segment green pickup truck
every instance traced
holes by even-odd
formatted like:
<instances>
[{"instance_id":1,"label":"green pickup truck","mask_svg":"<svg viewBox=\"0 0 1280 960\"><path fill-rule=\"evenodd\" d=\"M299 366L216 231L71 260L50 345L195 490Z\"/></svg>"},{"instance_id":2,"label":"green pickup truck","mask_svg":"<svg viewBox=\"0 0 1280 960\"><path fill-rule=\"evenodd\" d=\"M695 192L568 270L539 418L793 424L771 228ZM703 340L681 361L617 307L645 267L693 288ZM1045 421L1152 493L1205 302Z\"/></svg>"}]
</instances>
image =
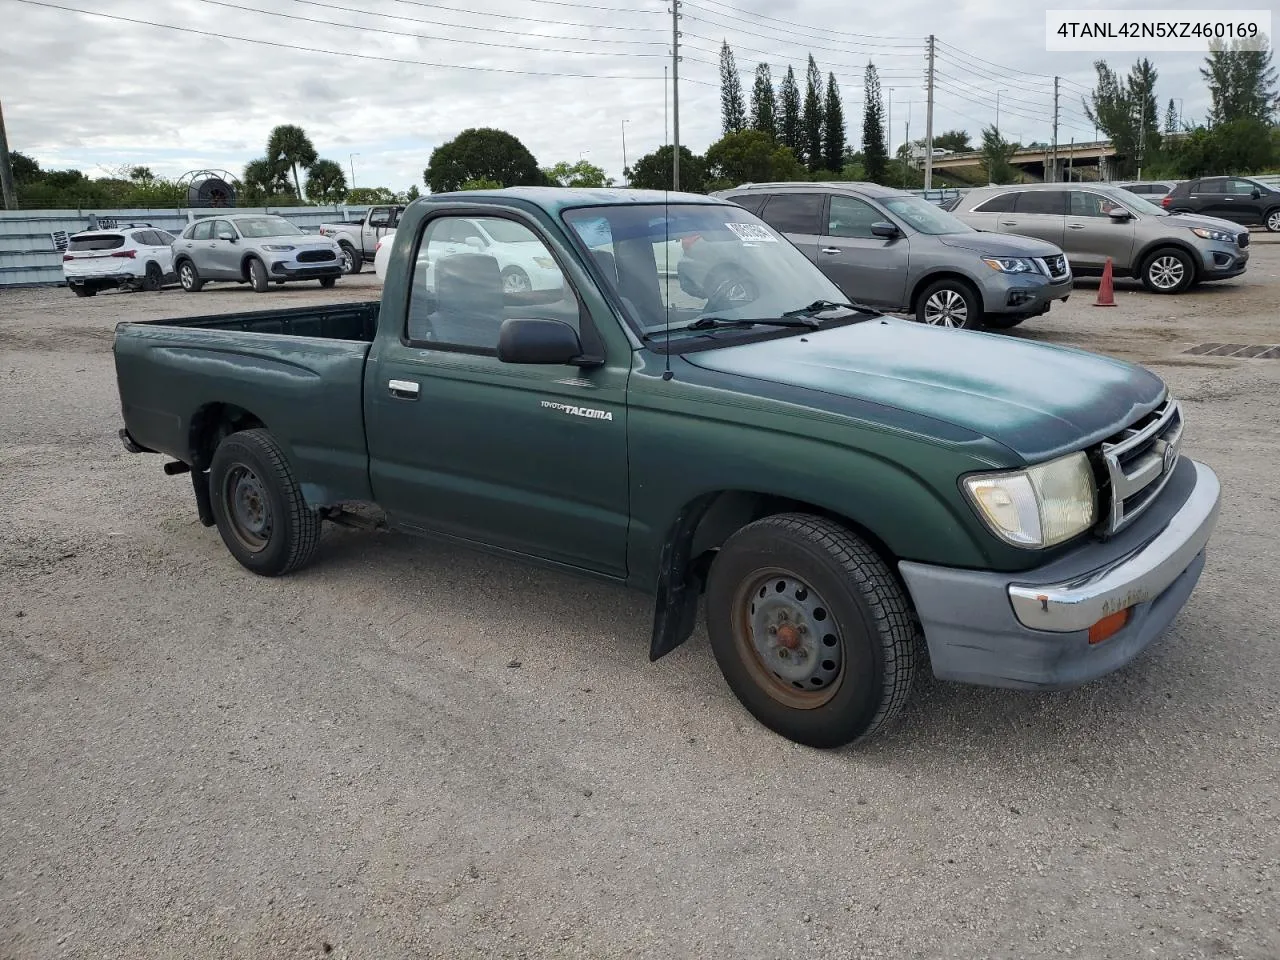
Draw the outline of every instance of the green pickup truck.
<instances>
[{"instance_id":1,"label":"green pickup truck","mask_svg":"<svg viewBox=\"0 0 1280 960\"><path fill-rule=\"evenodd\" d=\"M198 515L243 566L260 575L282 575L313 559L324 521L376 522L638 588L655 597L650 659L659 659L691 636L703 597L711 647L730 688L759 722L795 742L830 748L873 735L903 710L919 662L944 679L1009 688L1062 689L1102 676L1129 662L1166 629L1195 588L1219 507L1219 483L1211 469L1180 454L1184 414L1159 377L1136 365L1002 335L931 328L854 305L786 238L739 206L703 196L644 191L518 188L431 196L408 205L397 232L380 301L118 325L114 353L128 451L167 454L166 473L190 473ZM477 223L492 242L471 241ZM529 282L505 282L517 267Z\"/></svg>"}]
</instances>

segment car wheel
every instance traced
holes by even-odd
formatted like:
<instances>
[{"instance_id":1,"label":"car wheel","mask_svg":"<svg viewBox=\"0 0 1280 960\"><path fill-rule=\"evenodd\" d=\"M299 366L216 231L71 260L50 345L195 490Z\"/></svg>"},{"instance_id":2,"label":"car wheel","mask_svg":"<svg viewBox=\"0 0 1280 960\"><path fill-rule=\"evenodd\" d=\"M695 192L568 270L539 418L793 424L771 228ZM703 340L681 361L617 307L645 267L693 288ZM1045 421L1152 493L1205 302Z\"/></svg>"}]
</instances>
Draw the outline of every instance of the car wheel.
<instances>
[{"instance_id":1,"label":"car wheel","mask_svg":"<svg viewBox=\"0 0 1280 960\"><path fill-rule=\"evenodd\" d=\"M1148 291L1160 294L1177 294L1189 288L1196 279L1195 268L1190 256L1185 252L1176 248L1165 248L1156 251L1147 259L1142 271L1142 281Z\"/></svg>"},{"instance_id":2,"label":"car wheel","mask_svg":"<svg viewBox=\"0 0 1280 960\"><path fill-rule=\"evenodd\" d=\"M157 292L161 290L163 286L163 273L159 265L153 261L148 263L145 272L142 284L142 289L151 292Z\"/></svg>"},{"instance_id":3,"label":"car wheel","mask_svg":"<svg viewBox=\"0 0 1280 960\"><path fill-rule=\"evenodd\" d=\"M185 292L196 293L202 289L203 282L192 262L188 260L181 263L178 268L179 282Z\"/></svg>"},{"instance_id":4,"label":"car wheel","mask_svg":"<svg viewBox=\"0 0 1280 960\"><path fill-rule=\"evenodd\" d=\"M255 292L260 293L266 292L269 287L269 279L265 265L262 261L256 258L249 259L248 268L249 280L252 287Z\"/></svg>"},{"instance_id":5,"label":"car wheel","mask_svg":"<svg viewBox=\"0 0 1280 960\"><path fill-rule=\"evenodd\" d=\"M266 576L280 576L302 566L312 558L319 543L322 522L319 514L307 506L282 449L272 435L263 428L231 433L218 445L210 465L209 478L212 511L221 537L235 559L252 572Z\"/></svg>"},{"instance_id":6,"label":"car wheel","mask_svg":"<svg viewBox=\"0 0 1280 960\"><path fill-rule=\"evenodd\" d=\"M77 297L91 297L97 294L97 288L86 285L72 285L71 289Z\"/></svg>"},{"instance_id":7,"label":"car wheel","mask_svg":"<svg viewBox=\"0 0 1280 960\"><path fill-rule=\"evenodd\" d=\"M765 726L791 740L818 748L836 747L873 735L899 715L908 698L915 668L915 632L907 598L885 562L868 545L844 527L828 519L805 514L782 514L758 520L734 533L716 554L707 582L707 624L713 652L726 681L741 703Z\"/></svg>"},{"instance_id":8,"label":"car wheel","mask_svg":"<svg viewBox=\"0 0 1280 960\"><path fill-rule=\"evenodd\" d=\"M529 276L523 269L516 266L511 266L504 269L501 275L504 293L508 294L529 292L531 288L531 282Z\"/></svg>"},{"instance_id":9,"label":"car wheel","mask_svg":"<svg viewBox=\"0 0 1280 960\"><path fill-rule=\"evenodd\" d=\"M1280 232L1280 206L1266 213L1264 220L1264 224L1267 231L1272 232Z\"/></svg>"},{"instance_id":10,"label":"car wheel","mask_svg":"<svg viewBox=\"0 0 1280 960\"><path fill-rule=\"evenodd\" d=\"M754 302L759 296L759 290L755 281L740 270L730 267L722 266L713 270L705 279L702 286L707 302L704 306L704 312L732 308L733 305Z\"/></svg>"},{"instance_id":11,"label":"car wheel","mask_svg":"<svg viewBox=\"0 0 1280 960\"><path fill-rule=\"evenodd\" d=\"M987 315L983 320L984 325L993 329L1012 329L1027 319L1026 315L993 314L995 315Z\"/></svg>"},{"instance_id":12,"label":"car wheel","mask_svg":"<svg viewBox=\"0 0 1280 960\"><path fill-rule=\"evenodd\" d=\"M363 257L348 243L339 243L341 250L340 260L342 265L343 273L348 275L360 273L363 265Z\"/></svg>"},{"instance_id":13,"label":"car wheel","mask_svg":"<svg viewBox=\"0 0 1280 960\"><path fill-rule=\"evenodd\" d=\"M981 307L976 293L964 282L945 278L930 285L917 298L916 317L919 322L929 325L959 329L971 329L977 327L981 321Z\"/></svg>"},{"instance_id":14,"label":"car wheel","mask_svg":"<svg viewBox=\"0 0 1280 960\"><path fill-rule=\"evenodd\" d=\"M335 287L337 277L325 277L319 279L320 286L327 289Z\"/></svg>"}]
</instances>

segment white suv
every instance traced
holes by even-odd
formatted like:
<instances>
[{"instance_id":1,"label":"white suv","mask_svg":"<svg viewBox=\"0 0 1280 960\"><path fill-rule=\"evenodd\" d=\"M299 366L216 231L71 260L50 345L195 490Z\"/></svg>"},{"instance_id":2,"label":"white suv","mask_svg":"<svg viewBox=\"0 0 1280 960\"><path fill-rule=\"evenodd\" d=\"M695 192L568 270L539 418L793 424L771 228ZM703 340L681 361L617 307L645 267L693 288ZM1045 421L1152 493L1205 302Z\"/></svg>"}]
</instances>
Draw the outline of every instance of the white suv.
<instances>
[{"instance_id":1,"label":"white suv","mask_svg":"<svg viewBox=\"0 0 1280 960\"><path fill-rule=\"evenodd\" d=\"M68 285L78 297L94 296L101 289L160 290L164 285L178 280L174 270L172 246L176 237L147 223L128 223L115 228L84 231L71 236L63 256L64 276Z\"/></svg>"}]
</instances>

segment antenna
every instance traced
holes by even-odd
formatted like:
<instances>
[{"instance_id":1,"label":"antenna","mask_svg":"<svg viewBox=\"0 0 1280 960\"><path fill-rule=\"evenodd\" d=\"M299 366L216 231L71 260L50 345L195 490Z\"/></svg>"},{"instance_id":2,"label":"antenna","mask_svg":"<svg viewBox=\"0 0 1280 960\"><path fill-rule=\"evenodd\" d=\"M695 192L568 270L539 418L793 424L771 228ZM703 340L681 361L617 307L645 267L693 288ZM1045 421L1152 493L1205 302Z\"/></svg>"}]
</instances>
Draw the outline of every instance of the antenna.
<instances>
[{"instance_id":1,"label":"antenna","mask_svg":"<svg viewBox=\"0 0 1280 960\"><path fill-rule=\"evenodd\" d=\"M663 182L664 202L664 266L663 281L666 285L663 298L664 306L665 335L666 347L664 354L665 366L663 377L664 381L669 381L673 376L670 359L670 250L669 191L665 177ZM667 101L667 68L664 64L664 87L663 91L664 109L664 138L670 143L668 132ZM673 179L678 169L678 147L673 147Z\"/></svg>"}]
</instances>

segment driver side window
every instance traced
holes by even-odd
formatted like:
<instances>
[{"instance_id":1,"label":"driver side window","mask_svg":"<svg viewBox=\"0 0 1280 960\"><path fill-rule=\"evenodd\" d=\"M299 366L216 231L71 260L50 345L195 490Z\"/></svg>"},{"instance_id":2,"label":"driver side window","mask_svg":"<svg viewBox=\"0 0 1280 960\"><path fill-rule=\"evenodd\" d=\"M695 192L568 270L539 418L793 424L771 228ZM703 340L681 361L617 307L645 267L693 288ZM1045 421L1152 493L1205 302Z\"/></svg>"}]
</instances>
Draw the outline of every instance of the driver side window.
<instances>
[{"instance_id":1,"label":"driver side window","mask_svg":"<svg viewBox=\"0 0 1280 960\"><path fill-rule=\"evenodd\" d=\"M888 219L864 201L850 197L833 195L830 200L827 235L834 237L872 239L874 235L871 230L872 224Z\"/></svg>"}]
</instances>

